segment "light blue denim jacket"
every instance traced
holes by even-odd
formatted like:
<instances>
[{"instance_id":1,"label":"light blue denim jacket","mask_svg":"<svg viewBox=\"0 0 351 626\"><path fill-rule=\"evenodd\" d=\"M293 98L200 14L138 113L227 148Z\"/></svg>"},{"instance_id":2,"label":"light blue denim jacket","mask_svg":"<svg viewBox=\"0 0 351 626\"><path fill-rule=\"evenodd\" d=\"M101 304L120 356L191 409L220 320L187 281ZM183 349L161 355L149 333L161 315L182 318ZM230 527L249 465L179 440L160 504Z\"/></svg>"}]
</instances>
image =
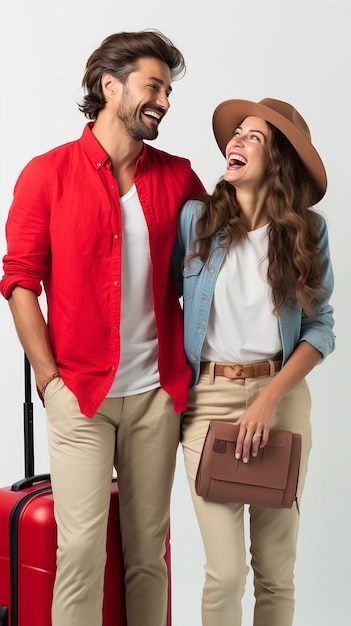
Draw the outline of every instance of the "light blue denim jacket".
<instances>
[{"instance_id":1,"label":"light blue denim jacket","mask_svg":"<svg viewBox=\"0 0 351 626\"><path fill-rule=\"evenodd\" d=\"M223 236L220 232L214 238L212 248L216 248L210 257L210 265L205 265L198 257L192 259L190 268L189 264L182 269L182 258L190 252L195 233L196 222L202 210L202 203L192 199L184 205L179 218L178 229L173 258L173 264L179 296L183 295L184 321L184 339L185 351L193 373L191 386L195 385L199 377L201 353L207 329L212 300L216 281L226 252L225 248L216 247ZM282 344L282 360L284 364L290 356L299 342L306 341L322 353L322 361L335 347L333 308L328 302L334 286L333 272L330 258L327 227L324 219L320 214L320 235L319 244L321 251L323 266L322 282L327 291L325 298L314 310L315 315L313 319L304 313L296 300L282 307L279 311L278 321Z\"/></svg>"}]
</instances>

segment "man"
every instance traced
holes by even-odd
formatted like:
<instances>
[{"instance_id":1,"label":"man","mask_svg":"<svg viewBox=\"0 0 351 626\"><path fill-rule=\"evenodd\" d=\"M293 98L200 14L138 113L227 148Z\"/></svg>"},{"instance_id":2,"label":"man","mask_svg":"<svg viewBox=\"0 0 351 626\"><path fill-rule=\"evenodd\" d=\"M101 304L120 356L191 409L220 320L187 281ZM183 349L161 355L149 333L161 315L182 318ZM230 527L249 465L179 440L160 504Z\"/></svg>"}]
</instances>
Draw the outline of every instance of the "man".
<instances>
[{"instance_id":1,"label":"man","mask_svg":"<svg viewBox=\"0 0 351 626\"><path fill-rule=\"evenodd\" d=\"M81 138L33 159L19 176L7 222L8 251L5 256L1 292L8 300L19 337L32 365L38 389L46 407L51 471L58 535L57 569L52 612L52 626L97 626L101 624L107 524L112 470L115 464L119 481L121 527L126 574L127 626L165 626L167 602L167 573L164 558L164 544L169 522L170 497L179 435L180 412L186 408L190 373L183 351L182 318L170 265L178 212L184 201L204 191L201 183L186 159L169 155L142 142L157 138L159 125L170 107L171 82L185 70L184 57L166 37L156 31L111 34L88 59L83 84L85 95L80 110L90 119ZM47 321L40 308L41 281L45 289L47 301Z\"/></svg>"}]
</instances>

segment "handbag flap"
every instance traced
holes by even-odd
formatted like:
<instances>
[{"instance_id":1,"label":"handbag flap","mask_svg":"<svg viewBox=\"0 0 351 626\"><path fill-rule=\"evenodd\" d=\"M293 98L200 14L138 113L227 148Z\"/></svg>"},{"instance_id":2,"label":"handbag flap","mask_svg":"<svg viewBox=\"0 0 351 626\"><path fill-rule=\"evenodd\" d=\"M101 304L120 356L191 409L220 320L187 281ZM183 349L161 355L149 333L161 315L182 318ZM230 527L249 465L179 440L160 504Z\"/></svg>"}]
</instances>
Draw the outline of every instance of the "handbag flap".
<instances>
[{"instance_id":1,"label":"handbag flap","mask_svg":"<svg viewBox=\"0 0 351 626\"><path fill-rule=\"evenodd\" d=\"M212 479L230 481L247 485L260 486L276 489L285 489L287 484L292 444L292 433L288 431L277 430L271 429L268 442L264 448L259 448L257 457L251 457L247 464L235 458L235 450L239 429L239 425L223 422L211 422L208 433L210 448L216 453L212 455L210 472ZM228 456L233 459L228 473Z\"/></svg>"}]
</instances>

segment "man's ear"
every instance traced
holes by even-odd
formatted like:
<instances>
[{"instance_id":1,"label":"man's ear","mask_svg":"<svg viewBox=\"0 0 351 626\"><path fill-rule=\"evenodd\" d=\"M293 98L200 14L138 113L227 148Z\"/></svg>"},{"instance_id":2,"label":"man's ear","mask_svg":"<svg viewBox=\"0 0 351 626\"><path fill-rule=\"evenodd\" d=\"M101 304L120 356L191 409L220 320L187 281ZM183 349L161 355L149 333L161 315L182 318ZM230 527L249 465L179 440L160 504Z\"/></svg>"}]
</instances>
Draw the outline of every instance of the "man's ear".
<instances>
[{"instance_id":1,"label":"man's ear","mask_svg":"<svg viewBox=\"0 0 351 626\"><path fill-rule=\"evenodd\" d=\"M102 90L104 95L107 100L112 99L119 90L120 85L120 81L115 77L112 74L106 73L102 75L101 82Z\"/></svg>"}]
</instances>

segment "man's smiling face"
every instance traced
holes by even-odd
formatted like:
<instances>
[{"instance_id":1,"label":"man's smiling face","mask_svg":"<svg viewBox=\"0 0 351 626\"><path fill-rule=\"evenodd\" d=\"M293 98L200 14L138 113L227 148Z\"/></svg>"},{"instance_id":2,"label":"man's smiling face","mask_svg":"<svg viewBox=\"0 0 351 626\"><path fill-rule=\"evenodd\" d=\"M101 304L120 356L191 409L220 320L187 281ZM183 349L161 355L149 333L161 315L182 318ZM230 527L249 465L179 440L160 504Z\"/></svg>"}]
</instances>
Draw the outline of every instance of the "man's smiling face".
<instances>
[{"instance_id":1,"label":"man's smiling face","mask_svg":"<svg viewBox=\"0 0 351 626\"><path fill-rule=\"evenodd\" d=\"M134 140L139 141L144 139L153 140L158 136L158 126L170 107L169 98L171 91L171 74L168 65L159 59L151 57L141 57L138 62L136 70L130 74L123 86L121 98L117 113L118 117L125 127L128 133Z\"/></svg>"}]
</instances>

